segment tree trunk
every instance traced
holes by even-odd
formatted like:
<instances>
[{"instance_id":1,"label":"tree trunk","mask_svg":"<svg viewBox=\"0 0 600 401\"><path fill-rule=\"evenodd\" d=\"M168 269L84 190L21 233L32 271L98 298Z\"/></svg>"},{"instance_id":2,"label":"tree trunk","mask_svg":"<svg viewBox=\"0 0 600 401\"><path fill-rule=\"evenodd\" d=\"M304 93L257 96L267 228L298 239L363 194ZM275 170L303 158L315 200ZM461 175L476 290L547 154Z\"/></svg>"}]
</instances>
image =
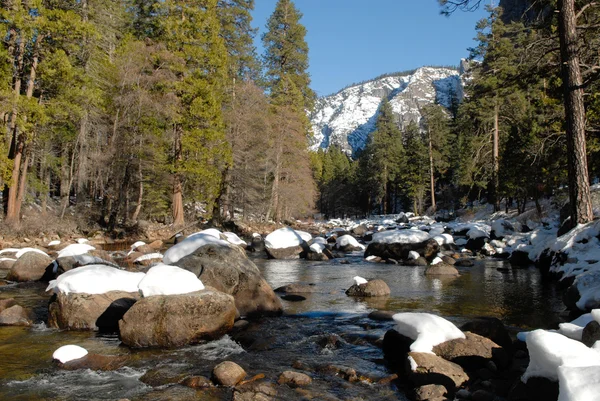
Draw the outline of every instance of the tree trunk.
<instances>
[{"instance_id":1,"label":"tree trunk","mask_svg":"<svg viewBox=\"0 0 600 401\"><path fill-rule=\"evenodd\" d=\"M431 203L432 214L436 211L435 186L434 170L433 151L432 136L429 132L429 147L430 181Z\"/></svg>"},{"instance_id":2,"label":"tree trunk","mask_svg":"<svg viewBox=\"0 0 600 401\"><path fill-rule=\"evenodd\" d=\"M499 183L499 107L497 97L496 102L494 110L494 118L493 141L493 170L492 174L493 186L493 194L492 198L494 207L494 211L497 212L500 210Z\"/></svg>"},{"instance_id":3,"label":"tree trunk","mask_svg":"<svg viewBox=\"0 0 600 401\"><path fill-rule=\"evenodd\" d=\"M138 196L136 204L136 207L133 214L132 213L131 219L133 222L137 222L142 207L143 195L144 191L143 186L143 177L141 165L141 161L138 164L138 177L139 183Z\"/></svg>"},{"instance_id":4,"label":"tree trunk","mask_svg":"<svg viewBox=\"0 0 600 401\"><path fill-rule=\"evenodd\" d=\"M576 29L576 16L574 0L558 0L559 14L559 31L564 98L564 103L566 118L566 129L569 189L570 213L572 225L588 223L593 220L593 216L588 174L585 131L585 111L583 98L582 77L579 63L578 46L578 41Z\"/></svg>"},{"instance_id":5,"label":"tree trunk","mask_svg":"<svg viewBox=\"0 0 600 401\"><path fill-rule=\"evenodd\" d=\"M173 177L172 209L173 223L174 226L182 226L185 224L183 203L181 178L177 170L182 159L181 130L176 125L174 128L175 133L174 146L174 155L175 173Z\"/></svg>"}]
</instances>

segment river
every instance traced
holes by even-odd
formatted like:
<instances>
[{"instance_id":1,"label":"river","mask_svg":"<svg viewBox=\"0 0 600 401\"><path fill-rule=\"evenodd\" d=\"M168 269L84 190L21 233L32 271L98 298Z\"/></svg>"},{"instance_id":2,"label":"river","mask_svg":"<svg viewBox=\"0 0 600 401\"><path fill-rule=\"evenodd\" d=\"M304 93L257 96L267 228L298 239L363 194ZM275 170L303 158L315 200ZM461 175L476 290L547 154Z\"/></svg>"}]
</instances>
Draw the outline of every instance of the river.
<instances>
[{"instance_id":1,"label":"river","mask_svg":"<svg viewBox=\"0 0 600 401\"><path fill-rule=\"evenodd\" d=\"M307 373L313 377L313 384L308 387L312 395L319 399L405 400L403 392L392 384L376 385L368 383L390 375L378 343L386 331L393 327L393 322L370 320L367 313L375 310L431 312L445 317L459 325L476 316L493 316L502 320L512 332L529 329L556 327L564 307L554 285L542 282L539 272L535 268L515 269L500 261L489 260L477 262L473 268L459 268L460 277L447 279L425 277L423 267L409 267L365 262L360 255L351 255L347 258L324 262L266 260L254 256L254 261L273 288L293 283L314 284L315 292L303 295L307 299L299 302L282 301L285 311L284 316L251 321L246 329L216 341L174 350L149 350L133 351L121 345L116 335L85 332L62 332L48 329L41 321L45 316L48 299L42 284L30 283L0 287L0 298L14 297L19 304L32 308L41 320L32 328L0 327L0 400L54 400L179 399L172 395L166 397L138 379L151 369L164 372L168 376L202 375L208 377L213 367L222 360L231 360L241 365L250 375L264 374L266 383L275 381L281 372L300 366L310 368ZM108 355L129 355L127 367L112 372L61 371L52 363L51 356L55 349L66 344L78 344L92 352ZM391 295L385 298L359 299L347 297L344 292L353 283L352 278L357 275L370 279L382 278L391 288ZM351 383L321 367L327 365L349 367L368 380ZM197 399L229 399L233 394L231 388L197 392ZM307 394L283 386L277 387L279 399L300 399Z\"/></svg>"}]
</instances>

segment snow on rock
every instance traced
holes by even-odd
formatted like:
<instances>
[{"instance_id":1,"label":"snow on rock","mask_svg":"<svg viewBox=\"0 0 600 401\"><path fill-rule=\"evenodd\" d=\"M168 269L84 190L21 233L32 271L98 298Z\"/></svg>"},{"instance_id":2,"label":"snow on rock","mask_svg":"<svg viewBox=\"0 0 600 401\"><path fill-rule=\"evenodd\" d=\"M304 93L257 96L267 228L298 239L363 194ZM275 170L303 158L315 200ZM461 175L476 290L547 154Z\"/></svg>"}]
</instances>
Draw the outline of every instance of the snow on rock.
<instances>
[{"instance_id":1,"label":"snow on rock","mask_svg":"<svg viewBox=\"0 0 600 401\"><path fill-rule=\"evenodd\" d=\"M133 261L134 263L139 262L141 262L156 259L161 259L163 258L163 254L159 253L149 253L151 254L147 254L140 256Z\"/></svg>"},{"instance_id":2,"label":"snow on rock","mask_svg":"<svg viewBox=\"0 0 600 401\"><path fill-rule=\"evenodd\" d=\"M218 229L210 228L189 235L188 238L198 235L208 235L213 237L217 239L221 239L221 234L222 234Z\"/></svg>"},{"instance_id":3,"label":"snow on rock","mask_svg":"<svg viewBox=\"0 0 600 401\"><path fill-rule=\"evenodd\" d=\"M279 249L295 247L300 245L304 242L308 242L312 239L311 235L307 233L302 231L298 231L288 227L284 227L273 232L266 236L265 241L265 246L272 249Z\"/></svg>"},{"instance_id":4,"label":"snow on rock","mask_svg":"<svg viewBox=\"0 0 600 401\"><path fill-rule=\"evenodd\" d=\"M444 245L449 245L454 244L454 238L449 234L442 234L444 233L436 235L432 238L441 246ZM430 235L432 234L430 230Z\"/></svg>"},{"instance_id":5,"label":"snow on rock","mask_svg":"<svg viewBox=\"0 0 600 401\"><path fill-rule=\"evenodd\" d=\"M48 243L48 246L56 246L60 244L62 242L59 240L53 240Z\"/></svg>"},{"instance_id":6,"label":"snow on rock","mask_svg":"<svg viewBox=\"0 0 600 401\"><path fill-rule=\"evenodd\" d=\"M467 232L467 236L471 239L473 239L484 238L489 237L489 233L485 230L482 229L478 227L473 227Z\"/></svg>"},{"instance_id":7,"label":"snow on rock","mask_svg":"<svg viewBox=\"0 0 600 401\"><path fill-rule=\"evenodd\" d=\"M53 356L52 354L53 359L60 361L61 363L65 363L74 360L79 359L87 355L88 351L84 348L80 346L74 345L64 345L54 351Z\"/></svg>"},{"instance_id":8,"label":"snow on rock","mask_svg":"<svg viewBox=\"0 0 600 401\"><path fill-rule=\"evenodd\" d=\"M367 281L365 278L358 276L354 276L353 279L356 285L359 285L368 283L368 279Z\"/></svg>"},{"instance_id":9,"label":"snow on rock","mask_svg":"<svg viewBox=\"0 0 600 401\"><path fill-rule=\"evenodd\" d=\"M316 237L312 239L312 243L315 244L315 243L320 244L326 245L328 240L322 237Z\"/></svg>"},{"instance_id":10,"label":"snow on rock","mask_svg":"<svg viewBox=\"0 0 600 401\"><path fill-rule=\"evenodd\" d=\"M576 367L562 366L558 368L559 394L558 401L588 401L597 399L600 392L600 366Z\"/></svg>"},{"instance_id":11,"label":"snow on rock","mask_svg":"<svg viewBox=\"0 0 600 401\"><path fill-rule=\"evenodd\" d=\"M17 252L15 256L17 259L21 257L23 255L28 252L35 252L43 255L48 256L44 251L34 248L27 247L19 250Z\"/></svg>"},{"instance_id":12,"label":"snow on rock","mask_svg":"<svg viewBox=\"0 0 600 401\"><path fill-rule=\"evenodd\" d=\"M436 256L431 263L431 265L436 265L440 263L443 263L443 260L438 256Z\"/></svg>"},{"instance_id":13,"label":"snow on rock","mask_svg":"<svg viewBox=\"0 0 600 401\"><path fill-rule=\"evenodd\" d=\"M189 236L184 240L173 246L164 253L163 262L168 265L174 264L182 258L191 254L197 249L205 245L214 244L229 246L228 242L220 239L209 233L199 232Z\"/></svg>"},{"instance_id":14,"label":"snow on rock","mask_svg":"<svg viewBox=\"0 0 600 401\"><path fill-rule=\"evenodd\" d=\"M223 235L226 237L226 241L234 245L247 246L247 243L239 237L239 236L232 232L223 232Z\"/></svg>"},{"instance_id":15,"label":"snow on rock","mask_svg":"<svg viewBox=\"0 0 600 401\"><path fill-rule=\"evenodd\" d=\"M15 253L19 251L19 249L15 248L7 248L0 250L0 254L7 253Z\"/></svg>"},{"instance_id":16,"label":"snow on rock","mask_svg":"<svg viewBox=\"0 0 600 401\"><path fill-rule=\"evenodd\" d=\"M358 242L353 236L349 235L344 235L342 236L337 238L336 241L336 246L339 248L347 246L350 246L364 249L364 246L359 243Z\"/></svg>"},{"instance_id":17,"label":"snow on rock","mask_svg":"<svg viewBox=\"0 0 600 401\"><path fill-rule=\"evenodd\" d=\"M467 244L468 240L467 240L463 238L460 238L456 240L455 243L458 246L463 246Z\"/></svg>"},{"instance_id":18,"label":"snow on rock","mask_svg":"<svg viewBox=\"0 0 600 401\"><path fill-rule=\"evenodd\" d=\"M559 326L558 332L572 339L580 341L582 340L582 335L584 327L594 319L591 313L588 313L581 316L569 323L560 323Z\"/></svg>"},{"instance_id":19,"label":"snow on rock","mask_svg":"<svg viewBox=\"0 0 600 401\"><path fill-rule=\"evenodd\" d=\"M414 251L409 251L408 258L410 260L414 260L419 259L420 255L418 252Z\"/></svg>"},{"instance_id":20,"label":"snow on rock","mask_svg":"<svg viewBox=\"0 0 600 401\"><path fill-rule=\"evenodd\" d=\"M321 254L326 247L325 245L321 243L316 242L311 245L310 244L310 248L313 252Z\"/></svg>"},{"instance_id":21,"label":"snow on rock","mask_svg":"<svg viewBox=\"0 0 600 401\"><path fill-rule=\"evenodd\" d=\"M580 367L593 366L600 367L600 352L589 348L581 342L568 338L561 334L544 330L538 329L527 334L526 341L530 357L530 362L528 367L522 378L525 383L530 377L544 377L554 381L558 381L558 370L560 366L575 367Z\"/></svg>"},{"instance_id":22,"label":"snow on rock","mask_svg":"<svg viewBox=\"0 0 600 401\"><path fill-rule=\"evenodd\" d=\"M373 234L372 243L385 243L389 244L393 243L410 244L414 244L421 243L430 239L430 235L423 231L417 230L392 230L384 231Z\"/></svg>"},{"instance_id":23,"label":"snow on rock","mask_svg":"<svg viewBox=\"0 0 600 401\"><path fill-rule=\"evenodd\" d=\"M146 243L142 241L137 241L131 245L131 248L132 250L144 245L146 245Z\"/></svg>"},{"instance_id":24,"label":"snow on rock","mask_svg":"<svg viewBox=\"0 0 600 401\"><path fill-rule=\"evenodd\" d=\"M205 287L195 274L187 270L174 266L160 264L150 268L146 274L139 283L138 287L143 297L147 297L157 295L172 295L183 294L203 290Z\"/></svg>"},{"instance_id":25,"label":"snow on rock","mask_svg":"<svg viewBox=\"0 0 600 401\"><path fill-rule=\"evenodd\" d=\"M82 243L78 243L76 244L71 244L64 248L58 252L58 258L62 257L82 255L87 253L92 250L95 250L96 248L90 245Z\"/></svg>"},{"instance_id":26,"label":"snow on rock","mask_svg":"<svg viewBox=\"0 0 600 401\"><path fill-rule=\"evenodd\" d=\"M145 274L140 272L130 272L105 265L96 264L79 267L68 271L61 275L55 280L51 280L46 291L52 290L55 294L61 292L66 294L73 293L101 294L112 291L138 292L138 284L144 278Z\"/></svg>"},{"instance_id":27,"label":"snow on rock","mask_svg":"<svg viewBox=\"0 0 600 401\"><path fill-rule=\"evenodd\" d=\"M395 330L401 334L414 340L410 347L411 352L419 352L432 353L433 347L444 342L460 338L466 338L463 332L448 320L436 315L425 313L406 312L393 315L393 318L396 323Z\"/></svg>"},{"instance_id":28,"label":"snow on rock","mask_svg":"<svg viewBox=\"0 0 600 401\"><path fill-rule=\"evenodd\" d=\"M514 232L514 228L512 224L504 219L498 219L494 221L493 221L491 225L491 229L495 234L496 237L505 237L505 236L513 233Z\"/></svg>"},{"instance_id":29,"label":"snow on rock","mask_svg":"<svg viewBox=\"0 0 600 401\"><path fill-rule=\"evenodd\" d=\"M84 244L89 243L89 240L84 238L80 238L75 241L79 244Z\"/></svg>"},{"instance_id":30,"label":"snow on rock","mask_svg":"<svg viewBox=\"0 0 600 401\"><path fill-rule=\"evenodd\" d=\"M600 271L588 271L577 276L573 284L577 289L580 295L580 299L575 303L580 310L585 310L600 307Z\"/></svg>"}]
</instances>

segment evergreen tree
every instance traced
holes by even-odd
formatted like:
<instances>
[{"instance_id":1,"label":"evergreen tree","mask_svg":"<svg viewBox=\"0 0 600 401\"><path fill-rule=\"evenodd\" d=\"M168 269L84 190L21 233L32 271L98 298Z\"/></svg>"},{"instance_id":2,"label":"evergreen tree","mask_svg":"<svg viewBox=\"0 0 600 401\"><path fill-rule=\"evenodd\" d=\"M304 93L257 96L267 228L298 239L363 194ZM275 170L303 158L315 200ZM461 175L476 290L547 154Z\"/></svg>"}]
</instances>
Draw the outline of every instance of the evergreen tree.
<instances>
[{"instance_id":1,"label":"evergreen tree","mask_svg":"<svg viewBox=\"0 0 600 401\"><path fill-rule=\"evenodd\" d=\"M443 107L437 104L434 104L425 106L422 111L424 127L427 137L430 177L430 189L431 207L432 211L436 211L436 199L435 195L436 189L436 179L441 178L445 173L449 165L448 160L448 141L450 134L450 129L449 125L450 119Z\"/></svg>"},{"instance_id":2,"label":"evergreen tree","mask_svg":"<svg viewBox=\"0 0 600 401\"><path fill-rule=\"evenodd\" d=\"M424 211L424 199L428 182L429 174L429 167L428 148L421 133L416 123L410 123L406 128L404 132L404 142L406 158L403 170L403 188L405 193L412 202L412 209L415 214L422 214Z\"/></svg>"}]
</instances>

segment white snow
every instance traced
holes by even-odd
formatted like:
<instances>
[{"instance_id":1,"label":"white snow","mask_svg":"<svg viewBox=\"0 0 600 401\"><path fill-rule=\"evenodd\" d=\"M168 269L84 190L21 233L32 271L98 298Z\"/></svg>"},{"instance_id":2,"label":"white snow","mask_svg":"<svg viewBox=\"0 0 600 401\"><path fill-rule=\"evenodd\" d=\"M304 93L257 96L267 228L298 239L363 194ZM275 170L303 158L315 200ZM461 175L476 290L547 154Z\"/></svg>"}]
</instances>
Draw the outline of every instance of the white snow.
<instances>
[{"instance_id":1,"label":"white snow","mask_svg":"<svg viewBox=\"0 0 600 401\"><path fill-rule=\"evenodd\" d=\"M226 237L226 241L234 245L248 246L247 245L247 243L234 233L232 232L225 232L222 234Z\"/></svg>"},{"instance_id":2,"label":"white snow","mask_svg":"<svg viewBox=\"0 0 600 401\"><path fill-rule=\"evenodd\" d=\"M17 259L19 258L26 253L31 252L33 252L38 253L43 255L48 256L45 252L35 248L26 247L19 250L18 251L15 256Z\"/></svg>"},{"instance_id":3,"label":"white snow","mask_svg":"<svg viewBox=\"0 0 600 401\"><path fill-rule=\"evenodd\" d=\"M538 329L527 334L526 341L530 357L530 362L522 379L525 383L531 377L544 377L554 381L558 381L558 368L561 366L576 367L595 366L600 366L600 353L596 350L589 348L580 342L566 337L559 333Z\"/></svg>"},{"instance_id":4,"label":"white snow","mask_svg":"<svg viewBox=\"0 0 600 401\"><path fill-rule=\"evenodd\" d=\"M156 259L161 259L163 258L163 254L159 253L149 253L151 254L147 254L140 256L133 261L134 263L139 262Z\"/></svg>"},{"instance_id":5,"label":"white snow","mask_svg":"<svg viewBox=\"0 0 600 401\"><path fill-rule=\"evenodd\" d=\"M145 245L146 245L146 243L142 241L137 241L131 245L131 248L132 250L137 248L138 247Z\"/></svg>"},{"instance_id":6,"label":"white snow","mask_svg":"<svg viewBox=\"0 0 600 401\"><path fill-rule=\"evenodd\" d=\"M599 399L600 391L600 366L575 367L567 366L562 366L558 368L559 394L558 401L587 401Z\"/></svg>"},{"instance_id":7,"label":"white snow","mask_svg":"<svg viewBox=\"0 0 600 401\"><path fill-rule=\"evenodd\" d=\"M579 309L583 310L600 307L600 271L588 271L577 276L573 285L575 285L579 291L580 297L576 304Z\"/></svg>"},{"instance_id":8,"label":"white snow","mask_svg":"<svg viewBox=\"0 0 600 401\"><path fill-rule=\"evenodd\" d=\"M89 242L89 240L84 238L80 238L75 241L79 244L85 244Z\"/></svg>"},{"instance_id":9,"label":"white snow","mask_svg":"<svg viewBox=\"0 0 600 401\"><path fill-rule=\"evenodd\" d=\"M62 257L82 255L87 253L92 250L97 248L87 244L79 243L77 244L71 244L64 248L58 252L58 258Z\"/></svg>"},{"instance_id":10,"label":"white snow","mask_svg":"<svg viewBox=\"0 0 600 401\"><path fill-rule=\"evenodd\" d=\"M473 227L467 232L467 236L471 239L486 238L489 236L487 232L482 229L477 227Z\"/></svg>"},{"instance_id":11,"label":"white snow","mask_svg":"<svg viewBox=\"0 0 600 401\"><path fill-rule=\"evenodd\" d=\"M433 347L441 343L455 339L461 338L465 338L465 334L452 323L441 317L433 314L423 313L406 312L393 315L393 318L396 323L395 330L407 337L416 340L410 345L410 350L414 352L419 352L432 353Z\"/></svg>"},{"instance_id":12,"label":"white snow","mask_svg":"<svg viewBox=\"0 0 600 401\"><path fill-rule=\"evenodd\" d=\"M374 255L371 255L365 258L367 261L371 261L377 259L378 257Z\"/></svg>"},{"instance_id":13,"label":"white snow","mask_svg":"<svg viewBox=\"0 0 600 401\"><path fill-rule=\"evenodd\" d=\"M52 356L54 359L60 361L61 363L65 363L74 360L79 359L87 355L88 351L84 348L80 346L74 345L64 345L55 350Z\"/></svg>"},{"instance_id":14,"label":"white snow","mask_svg":"<svg viewBox=\"0 0 600 401\"><path fill-rule=\"evenodd\" d=\"M560 323L559 326L558 332L572 339L580 341L582 340L582 335L584 327L594 319L591 313L588 313L581 316L569 323Z\"/></svg>"},{"instance_id":15,"label":"white snow","mask_svg":"<svg viewBox=\"0 0 600 401\"><path fill-rule=\"evenodd\" d=\"M442 263L443 263L443 261L440 257L436 256L431 263L431 265L436 265Z\"/></svg>"},{"instance_id":16,"label":"white snow","mask_svg":"<svg viewBox=\"0 0 600 401\"><path fill-rule=\"evenodd\" d=\"M137 292L139 282L144 278L145 274L140 272L130 272L105 265L96 264L79 267L68 271L61 275L55 280L50 281L46 291L61 292L66 294L73 293L102 294L111 291Z\"/></svg>"},{"instance_id":17,"label":"white snow","mask_svg":"<svg viewBox=\"0 0 600 401\"><path fill-rule=\"evenodd\" d=\"M15 253L19 251L19 249L17 248L7 248L0 250L0 254L7 253Z\"/></svg>"},{"instance_id":18,"label":"white snow","mask_svg":"<svg viewBox=\"0 0 600 401\"><path fill-rule=\"evenodd\" d=\"M265 246L271 249L278 249L294 247L301 245L303 242L310 241L313 237L309 234L301 231L297 231L293 229L288 227L284 227L276 230L265 237Z\"/></svg>"},{"instance_id":19,"label":"white snow","mask_svg":"<svg viewBox=\"0 0 600 401\"><path fill-rule=\"evenodd\" d=\"M187 238L189 238L198 235L208 235L213 237L217 239L221 239L221 235L222 233L218 229L210 228L189 235Z\"/></svg>"},{"instance_id":20,"label":"white snow","mask_svg":"<svg viewBox=\"0 0 600 401\"><path fill-rule=\"evenodd\" d=\"M197 249L205 245L212 244L216 244L225 246L229 246L228 242L217 238L213 235L205 233L198 233L191 235L184 240L173 246L164 253L163 262L168 265L174 264L182 258L191 254Z\"/></svg>"},{"instance_id":21,"label":"white snow","mask_svg":"<svg viewBox=\"0 0 600 401\"><path fill-rule=\"evenodd\" d=\"M353 276L354 283L357 285L365 284L369 281L364 278L359 276L355 276L354 278Z\"/></svg>"},{"instance_id":22,"label":"white snow","mask_svg":"<svg viewBox=\"0 0 600 401\"><path fill-rule=\"evenodd\" d=\"M350 246L359 248L364 249L364 246L359 243L358 242L353 236L349 235L344 235L340 237L339 236L336 240L336 244L338 248L339 247Z\"/></svg>"},{"instance_id":23,"label":"white snow","mask_svg":"<svg viewBox=\"0 0 600 401\"><path fill-rule=\"evenodd\" d=\"M372 243L385 243L389 244L393 243L408 244L415 244L420 243L426 241L430 239L430 235L424 231L416 230L392 230L384 231L373 234Z\"/></svg>"},{"instance_id":24,"label":"white snow","mask_svg":"<svg viewBox=\"0 0 600 401\"><path fill-rule=\"evenodd\" d=\"M449 245L454 244L454 239L452 235L443 233L441 234L435 235L433 238L440 246L445 245ZM432 234L430 230L430 235Z\"/></svg>"},{"instance_id":25,"label":"white snow","mask_svg":"<svg viewBox=\"0 0 600 401\"><path fill-rule=\"evenodd\" d=\"M418 252L414 251L409 251L408 258L410 260L414 260L419 259L420 255Z\"/></svg>"},{"instance_id":26,"label":"white snow","mask_svg":"<svg viewBox=\"0 0 600 401\"><path fill-rule=\"evenodd\" d=\"M327 245L327 239L322 237L316 237L312 239L312 243L315 244L315 243L320 244Z\"/></svg>"},{"instance_id":27,"label":"white snow","mask_svg":"<svg viewBox=\"0 0 600 401\"><path fill-rule=\"evenodd\" d=\"M205 287L195 274L189 271L175 266L171 266L163 264L159 264L150 268L138 285L139 290L143 297L147 297L157 295L170 295L183 294L203 290Z\"/></svg>"},{"instance_id":28,"label":"white snow","mask_svg":"<svg viewBox=\"0 0 600 401\"><path fill-rule=\"evenodd\" d=\"M324 244L318 243L312 243L314 244L310 245L310 248L313 252L321 254L326 247Z\"/></svg>"},{"instance_id":29,"label":"white snow","mask_svg":"<svg viewBox=\"0 0 600 401\"><path fill-rule=\"evenodd\" d=\"M55 246L60 244L62 242L59 240L53 240L48 243L48 246Z\"/></svg>"}]
</instances>

